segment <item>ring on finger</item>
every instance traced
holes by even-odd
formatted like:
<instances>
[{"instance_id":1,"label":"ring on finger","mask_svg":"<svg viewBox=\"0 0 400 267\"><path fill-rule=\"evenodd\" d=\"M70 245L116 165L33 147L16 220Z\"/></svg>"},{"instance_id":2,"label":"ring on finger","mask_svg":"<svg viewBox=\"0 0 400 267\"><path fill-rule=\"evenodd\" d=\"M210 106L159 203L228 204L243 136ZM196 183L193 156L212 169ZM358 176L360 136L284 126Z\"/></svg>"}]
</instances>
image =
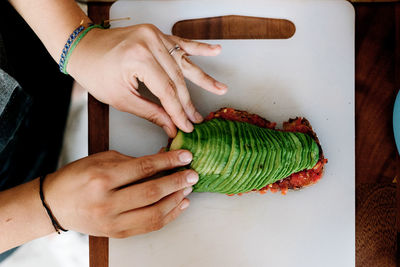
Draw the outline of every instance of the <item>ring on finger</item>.
<instances>
[{"instance_id":1,"label":"ring on finger","mask_svg":"<svg viewBox=\"0 0 400 267\"><path fill-rule=\"evenodd\" d=\"M168 52L171 56L177 51L181 50L181 47L180 46L176 44L173 48L171 48Z\"/></svg>"}]
</instances>

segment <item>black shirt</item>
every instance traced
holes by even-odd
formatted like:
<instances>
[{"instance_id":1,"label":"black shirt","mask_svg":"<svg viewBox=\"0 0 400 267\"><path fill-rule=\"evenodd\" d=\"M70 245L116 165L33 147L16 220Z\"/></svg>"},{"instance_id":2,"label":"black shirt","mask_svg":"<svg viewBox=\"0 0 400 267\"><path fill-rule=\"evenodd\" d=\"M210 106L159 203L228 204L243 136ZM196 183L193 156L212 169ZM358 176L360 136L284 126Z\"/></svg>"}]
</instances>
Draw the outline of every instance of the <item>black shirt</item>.
<instances>
[{"instance_id":1,"label":"black shirt","mask_svg":"<svg viewBox=\"0 0 400 267\"><path fill-rule=\"evenodd\" d=\"M57 63L50 56L42 43L22 18L7 1L0 1L0 147L0 191L10 188L55 170L57 165L69 106L72 81L70 77L59 72Z\"/></svg>"}]
</instances>

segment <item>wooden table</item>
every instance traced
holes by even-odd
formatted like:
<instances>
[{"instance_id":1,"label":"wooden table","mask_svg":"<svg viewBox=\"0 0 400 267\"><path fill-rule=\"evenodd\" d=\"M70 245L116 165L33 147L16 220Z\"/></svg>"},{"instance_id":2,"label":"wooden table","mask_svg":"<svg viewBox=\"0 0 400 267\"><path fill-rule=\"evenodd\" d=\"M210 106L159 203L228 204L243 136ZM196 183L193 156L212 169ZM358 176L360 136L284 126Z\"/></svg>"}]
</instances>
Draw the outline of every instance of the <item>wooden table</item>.
<instances>
[{"instance_id":1,"label":"wooden table","mask_svg":"<svg viewBox=\"0 0 400 267\"><path fill-rule=\"evenodd\" d=\"M395 183L395 179L400 180L400 162L393 137L392 114L395 97L400 87L400 2L394 1L367 3L359 3L355 1L354 5L356 12L356 89L355 96L356 136L356 266L364 267L371 266L377 267L400 266L400 254L397 249L400 241L400 183ZM89 95L89 154L100 152L108 149L108 106L97 101ZM108 238L90 237L90 267L108 267ZM112 0L94 1L87 0L88 4L88 14L96 23L108 18L109 10Z\"/></svg>"}]
</instances>

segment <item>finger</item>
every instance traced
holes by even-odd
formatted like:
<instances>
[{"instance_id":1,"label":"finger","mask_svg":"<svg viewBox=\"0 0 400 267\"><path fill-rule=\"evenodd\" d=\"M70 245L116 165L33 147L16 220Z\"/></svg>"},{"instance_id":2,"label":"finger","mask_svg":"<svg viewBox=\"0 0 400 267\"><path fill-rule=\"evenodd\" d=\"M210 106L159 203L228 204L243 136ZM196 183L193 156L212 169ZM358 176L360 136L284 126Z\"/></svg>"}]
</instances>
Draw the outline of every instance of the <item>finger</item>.
<instances>
[{"instance_id":1,"label":"finger","mask_svg":"<svg viewBox=\"0 0 400 267\"><path fill-rule=\"evenodd\" d=\"M127 212L119 215L116 221L118 222L115 228L120 230L119 237L126 237L138 234L145 233L158 230L179 216L188 206L189 201L182 196L182 192L178 192L164 199L157 204L150 207L142 208Z\"/></svg>"},{"instance_id":2,"label":"finger","mask_svg":"<svg viewBox=\"0 0 400 267\"><path fill-rule=\"evenodd\" d=\"M114 181L114 188L118 188L134 182L144 178L150 177L157 173L161 171L167 170L186 165L190 163L192 159L192 155L189 151L185 150L177 150L131 159L120 164L119 171L120 175Z\"/></svg>"},{"instance_id":3,"label":"finger","mask_svg":"<svg viewBox=\"0 0 400 267\"><path fill-rule=\"evenodd\" d=\"M157 41L154 41L151 48L153 53L155 57L168 75L174 83L175 83L179 99L186 114L192 122L199 123L204 119L192 103L190 95L186 85L182 71L172 56L168 53L168 49L174 46L170 43L165 44L161 39L157 39ZM176 51L177 52L184 53L184 51ZM160 49L161 46L164 49Z\"/></svg>"},{"instance_id":4,"label":"finger","mask_svg":"<svg viewBox=\"0 0 400 267\"><path fill-rule=\"evenodd\" d=\"M187 57L185 48L182 47L182 49L174 53L173 57L178 65L184 76L190 80L194 83L208 91L220 95L227 93L227 86L224 84L216 80L207 74ZM192 47L199 47L198 50L203 50L210 45L203 43L193 42L196 44ZM164 37L163 40L167 47L173 47L174 45L170 39ZM185 43L192 43L192 41L187 40ZM172 40L177 38L181 40L178 36Z\"/></svg>"},{"instance_id":5,"label":"finger","mask_svg":"<svg viewBox=\"0 0 400 267\"><path fill-rule=\"evenodd\" d=\"M165 36L170 39L175 43L179 45L180 47L190 55L207 56L214 56L218 55L221 51L221 46L219 45L209 44L190 40L178 37L179 36L170 35Z\"/></svg>"},{"instance_id":6,"label":"finger","mask_svg":"<svg viewBox=\"0 0 400 267\"><path fill-rule=\"evenodd\" d=\"M198 174L192 170L185 170L185 171L174 173L174 174L150 181L123 188L114 193L113 197L115 203L119 203L118 212L124 212L153 204L159 201L163 198L180 190L188 188L185 192L186 195L190 193L190 188L193 185L198 181Z\"/></svg>"},{"instance_id":7,"label":"finger","mask_svg":"<svg viewBox=\"0 0 400 267\"><path fill-rule=\"evenodd\" d=\"M128 90L125 95L121 97L121 101L120 101L118 106L114 106L119 110L133 114L134 114L147 120L163 128L167 135L172 138L176 136L177 131L175 125L170 117L162 107L144 98L137 93L133 93Z\"/></svg>"},{"instance_id":8,"label":"finger","mask_svg":"<svg viewBox=\"0 0 400 267\"><path fill-rule=\"evenodd\" d=\"M227 85L224 84L216 80L203 71L202 69L195 64L184 54L181 59L178 61L184 75L186 77L191 81L206 90L219 95L224 95L227 91Z\"/></svg>"},{"instance_id":9,"label":"finger","mask_svg":"<svg viewBox=\"0 0 400 267\"><path fill-rule=\"evenodd\" d=\"M167 151L166 148L167 147L162 147L158 152L158 153L162 153Z\"/></svg>"},{"instance_id":10,"label":"finger","mask_svg":"<svg viewBox=\"0 0 400 267\"><path fill-rule=\"evenodd\" d=\"M163 223L163 225L166 225L177 218L185 209L189 207L190 203L189 199L183 199L180 204L169 212L165 217Z\"/></svg>"},{"instance_id":11,"label":"finger","mask_svg":"<svg viewBox=\"0 0 400 267\"><path fill-rule=\"evenodd\" d=\"M183 108L178 95L176 86L174 82L168 75L160 64L156 58L155 59L147 62L147 66L145 70L146 75L143 77L143 81L146 85L159 99L165 110L177 127L181 129L186 132L190 132L193 131L193 126L190 122Z\"/></svg>"}]
</instances>

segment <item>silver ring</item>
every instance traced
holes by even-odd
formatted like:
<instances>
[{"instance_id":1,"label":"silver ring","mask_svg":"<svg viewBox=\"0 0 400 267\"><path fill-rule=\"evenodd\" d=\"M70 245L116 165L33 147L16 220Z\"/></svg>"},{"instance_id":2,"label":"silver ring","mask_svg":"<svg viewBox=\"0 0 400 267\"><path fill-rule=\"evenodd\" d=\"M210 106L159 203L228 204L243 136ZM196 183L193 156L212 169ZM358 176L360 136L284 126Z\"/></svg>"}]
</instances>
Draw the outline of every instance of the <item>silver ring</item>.
<instances>
[{"instance_id":1,"label":"silver ring","mask_svg":"<svg viewBox=\"0 0 400 267\"><path fill-rule=\"evenodd\" d=\"M179 45L176 44L175 46L168 51L168 52L172 57L173 53L175 53L177 51L179 51L181 49Z\"/></svg>"}]
</instances>

